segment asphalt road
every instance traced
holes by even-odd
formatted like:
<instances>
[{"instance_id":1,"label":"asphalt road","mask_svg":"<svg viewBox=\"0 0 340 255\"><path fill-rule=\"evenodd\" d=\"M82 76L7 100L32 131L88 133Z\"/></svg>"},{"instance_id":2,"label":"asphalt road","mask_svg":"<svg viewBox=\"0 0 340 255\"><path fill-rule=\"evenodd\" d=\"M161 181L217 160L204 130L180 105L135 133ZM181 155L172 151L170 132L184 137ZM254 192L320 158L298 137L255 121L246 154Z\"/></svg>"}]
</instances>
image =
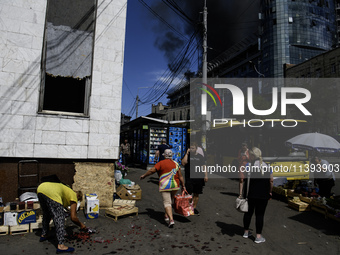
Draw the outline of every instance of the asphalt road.
<instances>
[{"instance_id":1,"label":"asphalt road","mask_svg":"<svg viewBox=\"0 0 340 255\"><path fill-rule=\"evenodd\" d=\"M99 219L87 220L82 212L78 213L80 219L85 222L87 226L96 229L97 233L91 235L83 241L79 239L71 240L65 244L75 248L74 254L200 254L315 254L340 254L340 223L325 218L316 212L298 212L288 207L286 202L274 199L269 202L266 213L263 234L266 239L265 243L255 244L253 238L243 239L242 214L234 210L234 204L238 191L238 182L234 180L210 178L204 190L204 194L200 196L198 208L200 212L200 216L185 217L175 214L175 228L169 229L165 224L161 197L158 191L156 174L140 182L139 177L145 170L134 168L129 171L128 178L142 187L142 200L136 202L140 212L138 216L134 215L119 218L117 222L104 216L104 209L100 210ZM12 236L8 235L0 236L0 246L1 254L56 254L56 241L55 237L43 243L39 243L39 230L32 233ZM69 233L79 231L67 219L67 229ZM251 226L255 233L254 217Z\"/></svg>"}]
</instances>

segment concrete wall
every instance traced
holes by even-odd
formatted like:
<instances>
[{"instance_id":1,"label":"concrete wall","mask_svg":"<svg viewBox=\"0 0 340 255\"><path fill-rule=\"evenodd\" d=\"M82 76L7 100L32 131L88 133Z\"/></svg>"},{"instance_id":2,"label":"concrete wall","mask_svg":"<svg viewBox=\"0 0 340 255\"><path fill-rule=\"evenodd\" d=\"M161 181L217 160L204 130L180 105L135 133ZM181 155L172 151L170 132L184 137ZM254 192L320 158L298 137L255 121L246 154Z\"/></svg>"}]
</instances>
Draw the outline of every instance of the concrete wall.
<instances>
[{"instance_id":1,"label":"concrete wall","mask_svg":"<svg viewBox=\"0 0 340 255\"><path fill-rule=\"evenodd\" d=\"M0 157L13 158L91 159L114 159L118 157L120 124L123 65L127 0L110 1L98 0L98 4L94 48L89 118L82 117L40 114L38 112L41 72L42 48L43 46L47 0L1 0L0 5L0 133Z\"/></svg>"}]
</instances>

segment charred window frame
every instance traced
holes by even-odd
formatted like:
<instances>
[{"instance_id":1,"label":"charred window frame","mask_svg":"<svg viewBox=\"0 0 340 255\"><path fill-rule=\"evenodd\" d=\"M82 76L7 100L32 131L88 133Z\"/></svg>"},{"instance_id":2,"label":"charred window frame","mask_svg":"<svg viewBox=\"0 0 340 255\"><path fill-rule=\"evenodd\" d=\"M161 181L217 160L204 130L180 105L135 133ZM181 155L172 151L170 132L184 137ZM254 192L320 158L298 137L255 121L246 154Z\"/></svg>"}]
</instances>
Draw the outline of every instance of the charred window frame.
<instances>
[{"instance_id":1,"label":"charred window frame","mask_svg":"<svg viewBox=\"0 0 340 255\"><path fill-rule=\"evenodd\" d=\"M89 117L89 106L92 78L93 59L97 0L60 0L56 1L52 0L47 0L47 7L43 51L41 75L41 85L39 103L39 113L65 115L71 115Z\"/></svg>"}]
</instances>

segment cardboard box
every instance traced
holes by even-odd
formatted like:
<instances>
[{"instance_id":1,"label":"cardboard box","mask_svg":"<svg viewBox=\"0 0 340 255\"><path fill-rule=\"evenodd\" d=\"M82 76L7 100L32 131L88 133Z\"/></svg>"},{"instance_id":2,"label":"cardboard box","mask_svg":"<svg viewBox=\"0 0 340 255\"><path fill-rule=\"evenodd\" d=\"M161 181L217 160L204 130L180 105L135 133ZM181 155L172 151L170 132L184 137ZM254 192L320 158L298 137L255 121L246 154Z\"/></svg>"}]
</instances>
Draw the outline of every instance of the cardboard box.
<instances>
[{"instance_id":1,"label":"cardboard box","mask_svg":"<svg viewBox=\"0 0 340 255\"><path fill-rule=\"evenodd\" d=\"M117 194L121 199L134 200L141 200L142 195L142 191L139 185L138 184L134 185L130 185L124 184L126 185L120 185L117 189Z\"/></svg>"},{"instance_id":2,"label":"cardboard box","mask_svg":"<svg viewBox=\"0 0 340 255\"><path fill-rule=\"evenodd\" d=\"M32 223L36 222L36 212L35 210L32 210L28 211L18 212L17 218L17 222L19 226L20 225Z\"/></svg>"},{"instance_id":3,"label":"cardboard box","mask_svg":"<svg viewBox=\"0 0 340 255\"><path fill-rule=\"evenodd\" d=\"M12 226L23 225L36 222L36 212L35 210L31 210L29 211L11 212L5 212L4 215L4 224L2 225Z\"/></svg>"},{"instance_id":4,"label":"cardboard box","mask_svg":"<svg viewBox=\"0 0 340 255\"><path fill-rule=\"evenodd\" d=\"M16 212L5 212L4 215L4 225L9 226L14 226L18 225L17 221L17 217L18 213Z\"/></svg>"},{"instance_id":5,"label":"cardboard box","mask_svg":"<svg viewBox=\"0 0 340 255\"><path fill-rule=\"evenodd\" d=\"M85 214L87 219L93 219L98 218L99 214L99 201L98 196L94 193L90 193L92 194L85 194Z\"/></svg>"}]
</instances>

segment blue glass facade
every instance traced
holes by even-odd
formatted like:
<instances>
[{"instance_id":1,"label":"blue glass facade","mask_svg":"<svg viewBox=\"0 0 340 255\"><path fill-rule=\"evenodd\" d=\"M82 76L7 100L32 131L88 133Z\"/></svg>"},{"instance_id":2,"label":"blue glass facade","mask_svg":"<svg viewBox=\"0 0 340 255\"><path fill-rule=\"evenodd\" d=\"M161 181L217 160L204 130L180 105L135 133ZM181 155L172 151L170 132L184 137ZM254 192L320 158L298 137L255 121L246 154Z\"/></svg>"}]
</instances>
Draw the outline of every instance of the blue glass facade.
<instances>
[{"instance_id":1,"label":"blue glass facade","mask_svg":"<svg viewBox=\"0 0 340 255\"><path fill-rule=\"evenodd\" d=\"M307 60L332 48L337 43L336 30L336 19L335 4L333 0L263 0L261 7L261 46L262 54L261 69L266 77L284 77L283 65L286 63L293 64L298 64Z\"/></svg>"}]
</instances>

